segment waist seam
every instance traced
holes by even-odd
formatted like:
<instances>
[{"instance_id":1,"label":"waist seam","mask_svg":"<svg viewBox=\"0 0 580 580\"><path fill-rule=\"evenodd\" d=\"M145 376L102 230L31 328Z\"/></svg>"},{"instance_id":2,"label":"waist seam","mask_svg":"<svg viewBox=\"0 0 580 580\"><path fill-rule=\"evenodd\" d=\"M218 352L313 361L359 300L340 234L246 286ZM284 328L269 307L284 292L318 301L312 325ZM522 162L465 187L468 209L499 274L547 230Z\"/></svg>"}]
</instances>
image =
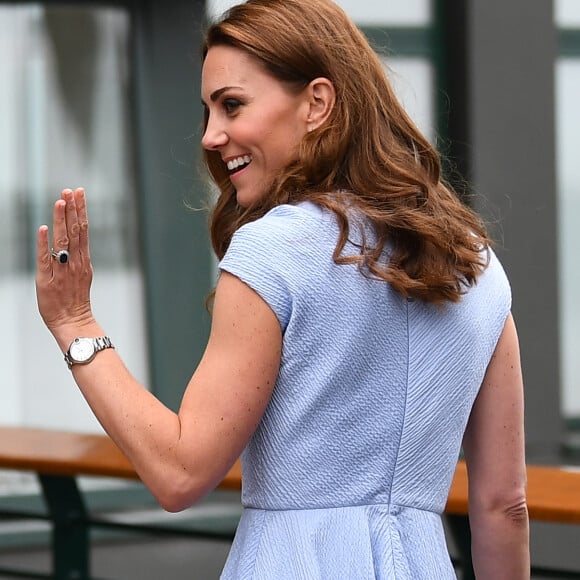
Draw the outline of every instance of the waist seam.
<instances>
[{"instance_id":1,"label":"waist seam","mask_svg":"<svg viewBox=\"0 0 580 580\"><path fill-rule=\"evenodd\" d=\"M375 508L384 508L388 511L390 515L396 515L403 510L413 510L431 513L439 516L443 513L435 508L421 507L397 503L377 502L375 503L349 504L313 507L282 507L278 508L268 507L263 507L252 505L246 505L242 506L244 510L252 510L268 512L289 512L312 511L327 511L349 509L366 508L370 509Z\"/></svg>"}]
</instances>

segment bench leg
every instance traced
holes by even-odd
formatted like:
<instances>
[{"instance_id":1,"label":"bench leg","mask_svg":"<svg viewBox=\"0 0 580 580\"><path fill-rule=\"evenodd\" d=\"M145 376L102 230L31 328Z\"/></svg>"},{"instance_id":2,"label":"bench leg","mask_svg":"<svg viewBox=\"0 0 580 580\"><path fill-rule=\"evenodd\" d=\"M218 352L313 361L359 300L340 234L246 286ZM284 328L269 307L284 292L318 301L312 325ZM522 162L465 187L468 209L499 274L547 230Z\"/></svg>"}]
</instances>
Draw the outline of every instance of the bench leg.
<instances>
[{"instance_id":1,"label":"bench leg","mask_svg":"<svg viewBox=\"0 0 580 580\"><path fill-rule=\"evenodd\" d=\"M53 573L55 578L66 580L86 580L90 579L89 568L89 532L87 524L87 514L83 498L74 477L47 475L39 474L38 476L43 492L52 524L52 543Z\"/></svg>"},{"instance_id":2,"label":"bench leg","mask_svg":"<svg viewBox=\"0 0 580 580\"><path fill-rule=\"evenodd\" d=\"M471 552L471 535L468 516L446 514L446 518L450 532L457 547L461 560L462 580L475 580L475 576L473 568Z\"/></svg>"}]
</instances>

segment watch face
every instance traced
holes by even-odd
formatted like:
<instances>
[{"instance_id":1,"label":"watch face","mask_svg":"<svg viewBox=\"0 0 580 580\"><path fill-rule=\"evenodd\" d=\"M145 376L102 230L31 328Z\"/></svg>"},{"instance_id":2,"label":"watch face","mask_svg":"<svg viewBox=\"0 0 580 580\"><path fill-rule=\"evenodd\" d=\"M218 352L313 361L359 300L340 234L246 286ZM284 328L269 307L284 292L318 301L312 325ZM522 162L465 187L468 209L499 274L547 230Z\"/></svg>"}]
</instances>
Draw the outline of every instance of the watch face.
<instances>
[{"instance_id":1,"label":"watch face","mask_svg":"<svg viewBox=\"0 0 580 580\"><path fill-rule=\"evenodd\" d=\"M95 348L94 343L92 339L83 338L79 338L74 340L70 347L70 355L73 360L80 363L89 361L95 353Z\"/></svg>"}]
</instances>

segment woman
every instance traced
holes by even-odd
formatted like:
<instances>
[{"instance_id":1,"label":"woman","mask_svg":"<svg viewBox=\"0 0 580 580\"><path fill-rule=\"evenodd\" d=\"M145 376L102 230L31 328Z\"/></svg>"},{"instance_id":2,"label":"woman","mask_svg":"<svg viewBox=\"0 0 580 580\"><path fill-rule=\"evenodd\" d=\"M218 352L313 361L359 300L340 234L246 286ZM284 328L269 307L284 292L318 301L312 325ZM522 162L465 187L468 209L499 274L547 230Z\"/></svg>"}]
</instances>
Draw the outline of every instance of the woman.
<instances>
[{"instance_id":1,"label":"woman","mask_svg":"<svg viewBox=\"0 0 580 580\"><path fill-rule=\"evenodd\" d=\"M479 219L442 183L438 156L401 108L371 47L345 14L329 0L252 0L231 10L208 30L203 49L202 95L205 111L204 149L207 165L221 192L211 219L212 242L220 263L208 346L186 389L179 412L174 414L132 378L93 315L88 296L92 276L84 190L65 190L55 205L51 252L47 226L39 228L37 289L40 312L67 359L76 381L104 428L124 451L149 489L168 511L184 509L213 489L243 451L243 516L222 577L226 579L454 579L440 518L462 444L469 469L474 568L479 579L529 578L528 527L525 492L522 378L508 282Z\"/></svg>"}]
</instances>

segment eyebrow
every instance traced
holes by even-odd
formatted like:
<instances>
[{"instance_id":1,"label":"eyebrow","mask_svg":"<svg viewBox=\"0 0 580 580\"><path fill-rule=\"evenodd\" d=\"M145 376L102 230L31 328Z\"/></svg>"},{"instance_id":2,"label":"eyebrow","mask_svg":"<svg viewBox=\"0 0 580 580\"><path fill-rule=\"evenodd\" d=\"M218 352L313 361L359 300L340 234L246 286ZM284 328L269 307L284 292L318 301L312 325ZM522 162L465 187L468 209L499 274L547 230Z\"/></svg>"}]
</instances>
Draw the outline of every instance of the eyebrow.
<instances>
[{"instance_id":1,"label":"eyebrow","mask_svg":"<svg viewBox=\"0 0 580 580\"><path fill-rule=\"evenodd\" d=\"M210 100L215 103L223 93L227 91L232 89L236 89L241 90L241 87L237 86L225 86L212 92L210 96ZM205 104L204 101L202 99L202 104L206 105Z\"/></svg>"}]
</instances>

